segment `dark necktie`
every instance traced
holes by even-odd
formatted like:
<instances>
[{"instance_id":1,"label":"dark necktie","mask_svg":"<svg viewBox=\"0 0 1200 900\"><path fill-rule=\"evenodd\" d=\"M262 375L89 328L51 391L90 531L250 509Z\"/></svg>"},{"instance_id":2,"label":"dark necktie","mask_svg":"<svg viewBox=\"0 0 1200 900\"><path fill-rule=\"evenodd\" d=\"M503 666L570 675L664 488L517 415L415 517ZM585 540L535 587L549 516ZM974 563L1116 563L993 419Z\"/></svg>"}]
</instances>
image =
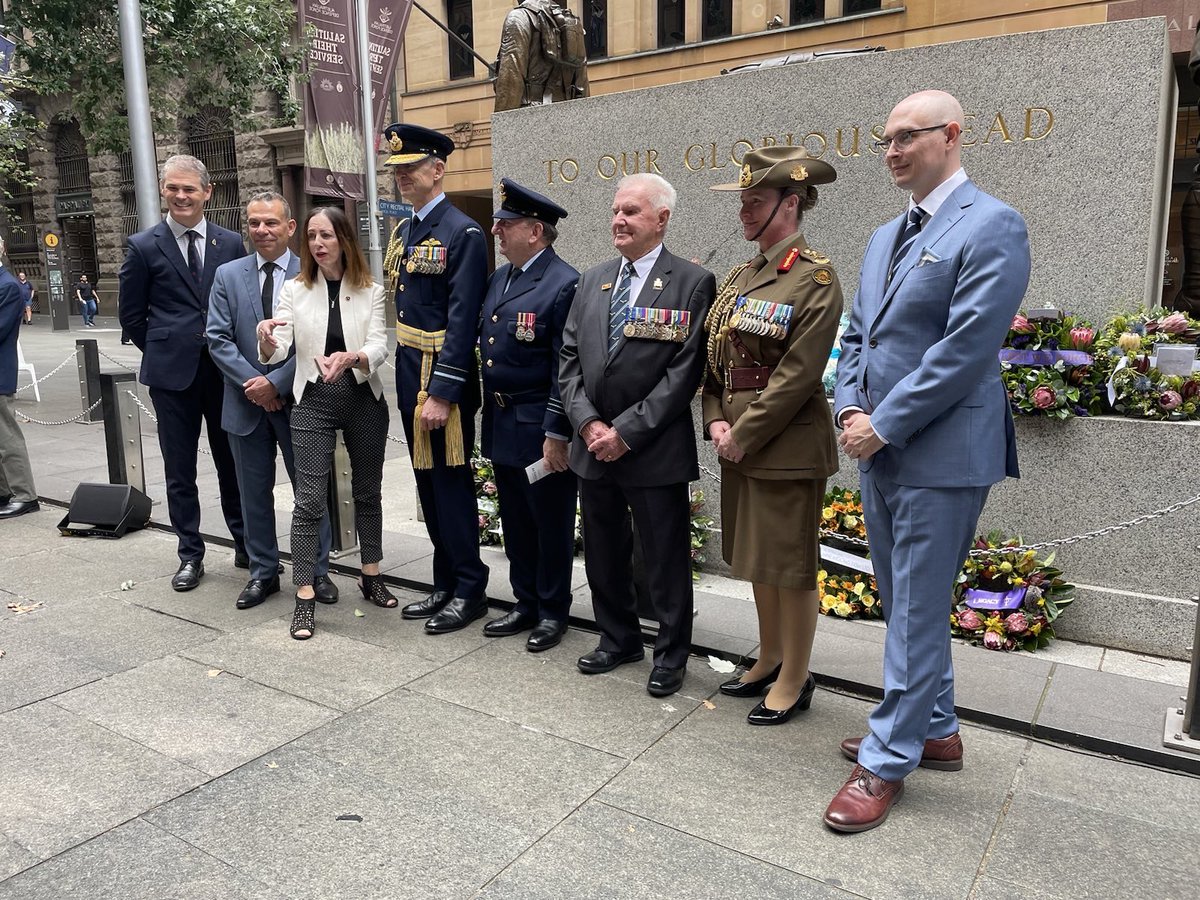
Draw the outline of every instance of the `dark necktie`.
<instances>
[{"instance_id":1,"label":"dark necktie","mask_svg":"<svg viewBox=\"0 0 1200 900\"><path fill-rule=\"evenodd\" d=\"M521 275L523 270L519 268L513 268L510 273L507 284L505 288L505 295L511 289Z\"/></svg>"},{"instance_id":2,"label":"dark necktie","mask_svg":"<svg viewBox=\"0 0 1200 900\"><path fill-rule=\"evenodd\" d=\"M188 240L188 265L191 275L198 286L201 282L202 276L202 266L200 258L199 248L197 243L200 237L199 233L189 228L185 233Z\"/></svg>"},{"instance_id":3,"label":"dark necktie","mask_svg":"<svg viewBox=\"0 0 1200 900\"><path fill-rule=\"evenodd\" d=\"M632 279L634 272L634 265L626 260L623 267L618 286L612 296L610 303L609 355L613 353L623 335L626 308L630 297Z\"/></svg>"},{"instance_id":4,"label":"dark necktie","mask_svg":"<svg viewBox=\"0 0 1200 900\"><path fill-rule=\"evenodd\" d=\"M921 229L924 211L917 205L909 212L907 222L892 260L888 276L888 283L892 280L901 261L908 253L916 241Z\"/></svg>"},{"instance_id":5,"label":"dark necktie","mask_svg":"<svg viewBox=\"0 0 1200 900\"><path fill-rule=\"evenodd\" d=\"M261 297L262 310L264 319L273 319L274 289L274 272L277 267L275 263L268 261L262 267L265 276L263 281Z\"/></svg>"}]
</instances>

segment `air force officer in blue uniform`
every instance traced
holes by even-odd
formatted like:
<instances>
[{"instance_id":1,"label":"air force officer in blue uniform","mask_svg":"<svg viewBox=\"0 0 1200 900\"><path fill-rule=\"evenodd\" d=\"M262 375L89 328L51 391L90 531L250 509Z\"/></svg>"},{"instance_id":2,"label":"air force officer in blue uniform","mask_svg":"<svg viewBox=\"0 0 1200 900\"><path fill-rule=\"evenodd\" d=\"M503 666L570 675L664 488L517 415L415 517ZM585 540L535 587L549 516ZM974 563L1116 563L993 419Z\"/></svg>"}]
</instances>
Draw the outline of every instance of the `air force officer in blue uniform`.
<instances>
[{"instance_id":1,"label":"air force officer in blue uniform","mask_svg":"<svg viewBox=\"0 0 1200 900\"><path fill-rule=\"evenodd\" d=\"M404 200L413 206L413 217L395 234L387 259L396 276L397 340L396 370L398 403L414 469L418 494L434 552L434 588L430 596L402 608L404 618L426 618L425 632L435 634L455 631L486 614L487 568L480 559L473 469L470 464L474 443L474 417L481 401L476 352L479 317L487 279L487 242L482 228L450 203L442 189L447 157L454 151L453 140L438 132L415 125L391 124L385 131L396 182Z\"/></svg>"},{"instance_id":2,"label":"air force officer in blue uniform","mask_svg":"<svg viewBox=\"0 0 1200 900\"><path fill-rule=\"evenodd\" d=\"M953 585L969 549L990 485L1018 475L1014 429L996 355L1026 291L1030 270L1028 235L1022 216L972 183L960 167L963 109L951 94L926 90L906 98L891 111L879 146L896 185L911 194L905 213L876 230L868 245L837 372L835 419L844 429L838 442L860 466L863 508L886 621L883 699L869 717L869 734L843 742L842 752L858 764L825 813L824 821L833 830L856 833L880 825L903 790L903 778L919 765L942 770L962 769L962 747L955 713L949 620Z\"/></svg>"},{"instance_id":3,"label":"air force officer in blue uniform","mask_svg":"<svg viewBox=\"0 0 1200 900\"><path fill-rule=\"evenodd\" d=\"M560 219L568 212L545 197L505 178L500 185L501 206L493 215L500 253L510 260L491 276L484 302L480 333L483 389L482 452L494 465L504 543L516 605L508 614L485 625L484 634L493 638L533 630L525 646L537 653L559 644L567 625L575 534L576 480L567 463L571 428L559 396L558 373L563 330L574 296L579 273L557 255L552 246ZM531 484L525 468L538 462L550 472Z\"/></svg>"},{"instance_id":4,"label":"air force officer in blue uniform","mask_svg":"<svg viewBox=\"0 0 1200 900\"><path fill-rule=\"evenodd\" d=\"M162 453L170 521L177 535L180 566L171 583L176 592L195 589L204 573L205 544L200 535L200 502L196 479L200 429L205 423L219 484L222 511L236 548L235 564L246 568L242 515L235 466L226 433L221 428L224 381L210 354L205 334L209 295L218 266L246 255L241 236L206 220L203 209L213 190L207 169L201 161L185 154L170 157L163 165L160 188L169 213L162 223L129 237L127 254L119 274L119 315L122 328L143 354L138 380L148 386L158 421L158 436Z\"/></svg>"},{"instance_id":5,"label":"air force officer in blue uniform","mask_svg":"<svg viewBox=\"0 0 1200 900\"><path fill-rule=\"evenodd\" d=\"M280 590L279 561L274 501L277 449L281 451L289 478L295 482L290 416L296 363L294 353L279 365L259 362L257 326L261 320L274 318L274 307L284 282L299 274L299 260L287 245L297 226L284 196L272 191L254 195L246 207L247 230L256 253L218 268L210 298L207 334L211 356L226 379L221 423L229 437L239 480L251 577L234 604L239 609L250 609ZM328 603L337 602L338 590L327 575L331 535L328 518L324 519L319 534L319 551L314 586L317 598Z\"/></svg>"}]
</instances>

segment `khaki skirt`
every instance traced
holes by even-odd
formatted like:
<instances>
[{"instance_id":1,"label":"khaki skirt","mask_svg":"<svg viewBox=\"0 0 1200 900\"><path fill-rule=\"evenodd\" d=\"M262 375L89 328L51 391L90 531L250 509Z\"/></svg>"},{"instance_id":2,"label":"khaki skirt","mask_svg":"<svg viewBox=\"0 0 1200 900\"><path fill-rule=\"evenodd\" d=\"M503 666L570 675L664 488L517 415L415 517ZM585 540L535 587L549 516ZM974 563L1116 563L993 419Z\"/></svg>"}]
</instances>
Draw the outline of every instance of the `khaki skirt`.
<instances>
[{"instance_id":1,"label":"khaki skirt","mask_svg":"<svg viewBox=\"0 0 1200 900\"><path fill-rule=\"evenodd\" d=\"M768 480L749 477L729 467L722 467L721 501L723 558L730 565L735 576L757 583L800 590L816 590L819 561L819 532L820 514L826 489L826 479Z\"/></svg>"}]
</instances>

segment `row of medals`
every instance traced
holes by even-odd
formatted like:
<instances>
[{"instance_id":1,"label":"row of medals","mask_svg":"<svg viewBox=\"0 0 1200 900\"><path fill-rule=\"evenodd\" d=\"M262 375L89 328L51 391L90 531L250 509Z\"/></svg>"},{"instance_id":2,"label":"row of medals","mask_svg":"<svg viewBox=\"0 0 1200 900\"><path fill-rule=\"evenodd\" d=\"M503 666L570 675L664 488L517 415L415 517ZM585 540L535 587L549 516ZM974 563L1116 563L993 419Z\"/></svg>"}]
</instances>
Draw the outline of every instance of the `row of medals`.
<instances>
[{"instance_id":1,"label":"row of medals","mask_svg":"<svg viewBox=\"0 0 1200 900\"><path fill-rule=\"evenodd\" d=\"M765 336L780 340L786 337L793 311L792 305L771 303L752 299L747 297L738 297L735 310L728 323L728 328L744 334Z\"/></svg>"},{"instance_id":2,"label":"row of medals","mask_svg":"<svg viewBox=\"0 0 1200 900\"><path fill-rule=\"evenodd\" d=\"M640 309L631 307L626 310L626 323L622 331L626 338L650 339L675 342L685 342L689 334L691 313L686 310L661 310L656 308ZM644 316L665 318L668 313L675 321L670 322L662 321L658 322L648 321Z\"/></svg>"}]
</instances>

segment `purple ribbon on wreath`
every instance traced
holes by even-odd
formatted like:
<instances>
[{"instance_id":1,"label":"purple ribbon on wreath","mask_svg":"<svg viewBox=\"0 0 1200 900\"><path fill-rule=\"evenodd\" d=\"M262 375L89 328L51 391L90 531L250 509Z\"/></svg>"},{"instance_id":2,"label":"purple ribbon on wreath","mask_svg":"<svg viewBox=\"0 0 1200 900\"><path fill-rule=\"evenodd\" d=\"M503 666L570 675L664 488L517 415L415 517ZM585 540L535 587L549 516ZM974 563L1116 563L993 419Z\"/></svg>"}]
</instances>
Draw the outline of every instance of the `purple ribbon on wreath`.
<instances>
[{"instance_id":1,"label":"purple ribbon on wreath","mask_svg":"<svg viewBox=\"0 0 1200 900\"><path fill-rule=\"evenodd\" d=\"M1031 366L1053 366L1056 362L1061 361L1071 366L1091 365L1093 360L1091 355L1083 351L1071 350L1021 350L1010 348L1002 348L999 352L999 362L1016 365Z\"/></svg>"},{"instance_id":2,"label":"purple ribbon on wreath","mask_svg":"<svg viewBox=\"0 0 1200 900\"><path fill-rule=\"evenodd\" d=\"M965 603L968 607L978 610L1005 611L1019 609L1023 603L1026 595L1027 586L1017 586L1005 592L988 591L976 588L967 588L965 592Z\"/></svg>"}]
</instances>

